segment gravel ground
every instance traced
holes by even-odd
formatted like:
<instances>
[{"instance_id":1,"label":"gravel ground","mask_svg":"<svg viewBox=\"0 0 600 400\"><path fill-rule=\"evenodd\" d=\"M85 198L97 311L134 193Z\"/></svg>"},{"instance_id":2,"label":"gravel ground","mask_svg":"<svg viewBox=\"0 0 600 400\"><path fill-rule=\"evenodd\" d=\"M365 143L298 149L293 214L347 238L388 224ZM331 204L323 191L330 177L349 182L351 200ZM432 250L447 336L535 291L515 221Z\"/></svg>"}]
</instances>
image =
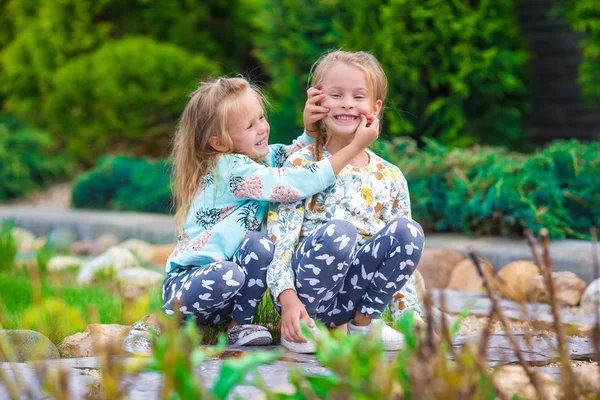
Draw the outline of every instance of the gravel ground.
<instances>
[{"instance_id":1,"label":"gravel ground","mask_svg":"<svg viewBox=\"0 0 600 400\"><path fill-rule=\"evenodd\" d=\"M52 187L46 190L32 193L24 199L19 199L10 203L14 205L26 205L58 209L68 209L72 207L70 206L71 200L71 191L72 187L70 183L64 183Z\"/></svg>"}]
</instances>

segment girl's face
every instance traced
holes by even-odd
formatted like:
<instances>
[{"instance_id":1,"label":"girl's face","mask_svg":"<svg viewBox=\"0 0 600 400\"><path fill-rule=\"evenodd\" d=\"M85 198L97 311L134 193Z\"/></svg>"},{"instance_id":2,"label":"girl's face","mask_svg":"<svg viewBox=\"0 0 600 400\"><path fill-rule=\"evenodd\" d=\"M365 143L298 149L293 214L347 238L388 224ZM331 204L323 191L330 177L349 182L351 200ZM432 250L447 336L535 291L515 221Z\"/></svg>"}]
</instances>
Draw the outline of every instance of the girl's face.
<instances>
[{"instance_id":1,"label":"girl's face","mask_svg":"<svg viewBox=\"0 0 600 400\"><path fill-rule=\"evenodd\" d=\"M321 86L322 92L326 94L326 98L321 102L321 106L330 108L330 112L324 121L329 135L351 139L359 126L360 120L360 115L378 114L382 105L382 101L378 100L373 104L372 98L373 96L367 83L366 73L358 67L342 64L337 64L329 69L325 76Z\"/></svg>"},{"instance_id":2,"label":"girl's face","mask_svg":"<svg viewBox=\"0 0 600 400\"><path fill-rule=\"evenodd\" d=\"M239 105L231 110L228 119L227 130L233 143L233 152L246 155L255 160L265 157L269 153L268 140L270 130L270 126L267 122L262 104L251 90L246 90L237 100Z\"/></svg>"}]
</instances>

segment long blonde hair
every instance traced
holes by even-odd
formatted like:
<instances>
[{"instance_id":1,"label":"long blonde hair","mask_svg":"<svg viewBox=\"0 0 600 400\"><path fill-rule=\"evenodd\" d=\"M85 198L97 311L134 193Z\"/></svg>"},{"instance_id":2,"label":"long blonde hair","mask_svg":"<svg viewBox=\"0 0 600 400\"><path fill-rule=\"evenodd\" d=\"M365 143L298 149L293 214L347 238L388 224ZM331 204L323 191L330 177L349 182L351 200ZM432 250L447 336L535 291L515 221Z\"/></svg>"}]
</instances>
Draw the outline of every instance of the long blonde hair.
<instances>
[{"instance_id":1,"label":"long blonde hair","mask_svg":"<svg viewBox=\"0 0 600 400\"><path fill-rule=\"evenodd\" d=\"M214 136L219 143L227 148L229 153L233 150L233 143L227 131L228 118L231 110L240 104L237 100L249 89L264 108L265 100L260 90L245 79L240 77L234 78L219 78L215 80L202 82L196 90L190 94L190 99L181 116L173 141L173 149L171 154L172 168L172 190L174 197L176 210L175 221L179 231L181 232L190 206L201 184L202 177L210 173L218 158L224 152L219 152L210 145L209 139Z\"/></svg>"},{"instance_id":2,"label":"long blonde hair","mask_svg":"<svg viewBox=\"0 0 600 400\"><path fill-rule=\"evenodd\" d=\"M382 115L387 92L388 84L386 75L380 63L372 54L363 51L355 52L350 52L339 50L335 50L324 54L311 66L310 86L320 89L330 69L335 66L340 64L357 67L365 72L371 103L373 107L378 99L382 101L382 106L379 115ZM321 128L314 141L313 147L314 161L321 161L323 148L327 140L327 134L325 124L321 124ZM314 211L318 195L318 193L312 197L309 208Z\"/></svg>"}]
</instances>

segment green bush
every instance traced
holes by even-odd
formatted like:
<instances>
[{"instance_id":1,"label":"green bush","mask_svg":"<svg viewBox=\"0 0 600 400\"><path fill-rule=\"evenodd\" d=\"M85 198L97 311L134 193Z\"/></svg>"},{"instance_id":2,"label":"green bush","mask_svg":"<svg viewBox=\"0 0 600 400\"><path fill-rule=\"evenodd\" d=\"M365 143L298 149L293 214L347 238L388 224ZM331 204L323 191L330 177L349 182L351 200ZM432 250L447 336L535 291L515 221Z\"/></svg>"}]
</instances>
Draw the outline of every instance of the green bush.
<instances>
[{"instance_id":1,"label":"green bush","mask_svg":"<svg viewBox=\"0 0 600 400\"><path fill-rule=\"evenodd\" d=\"M169 183L170 167L168 163L164 161L151 162L144 159L119 156L114 157L106 157L100 160L96 168L79 176L74 185L72 193L72 203L73 207L121 210L128 210L144 212L169 213L172 208L171 195Z\"/></svg>"},{"instance_id":2,"label":"green bush","mask_svg":"<svg viewBox=\"0 0 600 400\"><path fill-rule=\"evenodd\" d=\"M558 141L532 154L510 152L503 148L475 146L467 149L451 149L426 138L426 147L419 149L414 140L398 138L391 141L378 141L374 147L375 151L401 168L407 179L411 196L413 216L430 231L459 232L474 235L498 235L509 236L521 233L526 227L536 232L542 227L548 228L553 238L588 238L591 225L600 226L600 193L597 189L597 178L600 174L600 142ZM73 205L79 207L168 213L172 211L169 187L169 165L164 161L156 162L124 157L110 157L102 160L96 168L79 177L73 190Z\"/></svg>"},{"instance_id":3,"label":"green bush","mask_svg":"<svg viewBox=\"0 0 600 400\"><path fill-rule=\"evenodd\" d=\"M250 54L252 49L252 28L247 17L256 7L256 0L234 0L227 2L216 0L157 1L135 0L125 2L117 0L90 1L86 0L45 0L41 2L26 0L0 1L0 100L5 96L4 108L44 124L45 116L39 113L49 95L62 85L54 76L57 70L79 57L97 51L102 45L128 37L142 35L160 42L167 43L194 54L201 54L224 65L227 70L249 71L254 63Z\"/></svg>"},{"instance_id":4,"label":"green bush","mask_svg":"<svg viewBox=\"0 0 600 400\"><path fill-rule=\"evenodd\" d=\"M273 126L290 135L300 120L310 66L322 52L334 47L350 50L369 50L382 62L390 83L388 108L385 113L384 132L388 137L408 134L414 137L432 137L451 146L466 146L480 140L487 144L520 145L526 133L522 113L529 105L529 56L523 45L515 16L515 0L505 0L476 2L441 0L409 1L372 1L360 0L321 2L313 1L274 0L257 15L256 23L262 25L264 33L256 38L257 55L266 71L274 79L269 91L278 112L272 119Z\"/></svg>"},{"instance_id":5,"label":"green bush","mask_svg":"<svg viewBox=\"0 0 600 400\"><path fill-rule=\"evenodd\" d=\"M110 150L118 150L141 154L163 154L169 143L171 133L186 103L189 94L196 86L202 75L218 73L217 67L201 56L192 55L172 45L158 43L150 39L140 38L130 38L108 43L96 52L75 59L56 72L54 78L55 90L49 95L44 108L44 113L51 129L67 140L69 150L80 159L94 159Z\"/></svg>"},{"instance_id":6,"label":"green bush","mask_svg":"<svg viewBox=\"0 0 600 400\"><path fill-rule=\"evenodd\" d=\"M482 147L451 150L429 139L424 149L418 149L413 141L398 139L392 142L379 144L378 153L400 166L407 179L411 196L413 216L431 230L463 232L476 235L492 234L503 235L514 235L527 228L536 232L542 227L548 228L553 238L573 237L578 238L589 238L589 228L593 225L600 226L600 193L597 189L597 177L600 173L600 160L597 156L600 146L599 142L558 141L530 155L508 152L502 148Z\"/></svg>"},{"instance_id":7,"label":"green bush","mask_svg":"<svg viewBox=\"0 0 600 400\"><path fill-rule=\"evenodd\" d=\"M72 170L72 162L67 158L53 155L55 147L52 142L52 138L47 133L22 125L13 118L4 117L0 119L0 202L22 196L32 191L43 188L54 182L69 176Z\"/></svg>"},{"instance_id":8,"label":"green bush","mask_svg":"<svg viewBox=\"0 0 600 400\"><path fill-rule=\"evenodd\" d=\"M554 2L552 12L553 15L563 17L574 31L582 35L579 44L582 51L582 61L579 67L579 82L582 88L583 95L589 102L597 107L600 107L600 3L595 0L562 0Z\"/></svg>"}]
</instances>

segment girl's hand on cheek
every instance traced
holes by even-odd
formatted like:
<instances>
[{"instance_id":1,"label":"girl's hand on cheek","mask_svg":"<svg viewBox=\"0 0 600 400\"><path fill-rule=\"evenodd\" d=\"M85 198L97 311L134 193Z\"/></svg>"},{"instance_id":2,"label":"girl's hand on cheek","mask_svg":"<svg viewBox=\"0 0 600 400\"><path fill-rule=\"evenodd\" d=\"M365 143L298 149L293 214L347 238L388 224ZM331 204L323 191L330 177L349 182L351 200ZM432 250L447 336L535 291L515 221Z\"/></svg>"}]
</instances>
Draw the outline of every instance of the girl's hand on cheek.
<instances>
[{"instance_id":1,"label":"girl's hand on cheek","mask_svg":"<svg viewBox=\"0 0 600 400\"><path fill-rule=\"evenodd\" d=\"M355 135L353 142L357 145L363 148L367 147L378 138L379 132L379 120L376 116L371 114L368 116L361 114L360 117L361 120L357 129Z\"/></svg>"},{"instance_id":2,"label":"girl's hand on cheek","mask_svg":"<svg viewBox=\"0 0 600 400\"><path fill-rule=\"evenodd\" d=\"M304 126L308 136L315 137L319 130L319 121L323 120L329 113L330 109L320 105L320 102L326 98L326 95L316 88L310 88L307 92L308 98L304 109L303 116Z\"/></svg>"}]
</instances>

